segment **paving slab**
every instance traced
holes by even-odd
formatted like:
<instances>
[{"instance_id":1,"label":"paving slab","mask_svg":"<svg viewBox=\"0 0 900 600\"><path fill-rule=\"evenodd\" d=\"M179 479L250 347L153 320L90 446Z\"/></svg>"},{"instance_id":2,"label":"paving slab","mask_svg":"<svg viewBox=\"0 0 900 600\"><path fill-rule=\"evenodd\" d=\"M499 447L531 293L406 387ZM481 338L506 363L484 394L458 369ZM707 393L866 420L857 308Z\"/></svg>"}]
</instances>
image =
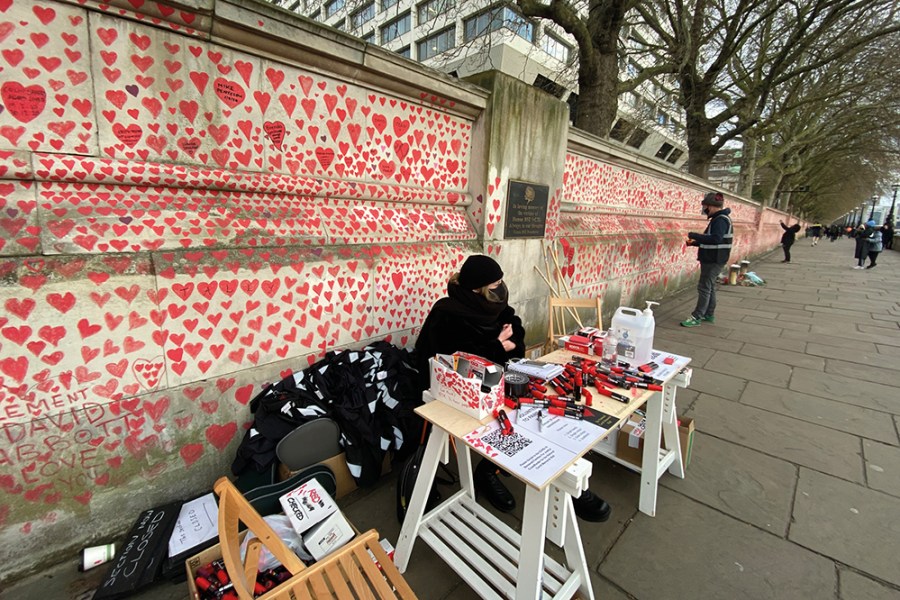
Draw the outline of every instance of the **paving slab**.
<instances>
[{"instance_id":1,"label":"paving slab","mask_svg":"<svg viewBox=\"0 0 900 600\"><path fill-rule=\"evenodd\" d=\"M881 354L893 356L892 360L900 360L900 349L895 346L890 346L882 344L876 344L877 351Z\"/></svg>"},{"instance_id":2,"label":"paving slab","mask_svg":"<svg viewBox=\"0 0 900 600\"><path fill-rule=\"evenodd\" d=\"M797 468L791 463L768 456L742 446L698 432L695 437L691 454L692 458L684 480L667 474L660 480L661 484L744 522L753 524L780 537L786 537L795 487L790 483L797 480Z\"/></svg>"},{"instance_id":3,"label":"paving slab","mask_svg":"<svg viewBox=\"0 0 900 600\"><path fill-rule=\"evenodd\" d=\"M797 322L796 320L783 320L775 318L771 319L752 316L748 316L741 319L746 323L770 327L776 329L784 329L805 332L809 330L809 325Z\"/></svg>"},{"instance_id":4,"label":"paving slab","mask_svg":"<svg viewBox=\"0 0 900 600\"><path fill-rule=\"evenodd\" d=\"M740 397L740 403L848 433L898 446L898 435L889 414L840 402L755 382L750 382Z\"/></svg>"},{"instance_id":5,"label":"paving slab","mask_svg":"<svg viewBox=\"0 0 900 600\"><path fill-rule=\"evenodd\" d=\"M869 365L884 369L890 370L900 373L900 356L896 360L892 360L879 353L877 347L864 349L855 349L851 351L835 352L835 346L815 343L808 343L806 352L811 355L834 359L838 359L854 366L861 365Z\"/></svg>"},{"instance_id":6,"label":"paving slab","mask_svg":"<svg viewBox=\"0 0 900 600\"><path fill-rule=\"evenodd\" d=\"M860 332L867 334L866 339L875 342L879 342L894 345L900 345L900 340L895 336L891 336L891 330L883 325L871 325L859 324L857 327Z\"/></svg>"},{"instance_id":7,"label":"paving slab","mask_svg":"<svg viewBox=\"0 0 900 600\"><path fill-rule=\"evenodd\" d=\"M844 376L848 378L857 379L874 382L895 387L900 387L900 370L893 369L886 367L890 360L883 360L872 365L845 361L842 359L826 359L825 372Z\"/></svg>"},{"instance_id":8,"label":"paving slab","mask_svg":"<svg viewBox=\"0 0 900 600\"><path fill-rule=\"evenodd\" d=\"M795 368L789 385L790 389L809 394L886 412L900 416L900 399L894 387L857 379L852 379L842 375L827 373L800 368Z\"/></svg>"},{"instance_id":9,"label":"paving slab","mask_svg":"<svg viewBox=\"0 0 900 600\"><path fill-rule=\"evenodd\" d=\"M833 563L825 558L664 488L659 495L660 516L651 518L639 513L600 567L601 574L634 597L643 600L682 600L693 598L760 600L787 598L827 600L835 598L836 574Z\"/></svg>"},{"instance_id":10,"label":"paving slab","mask_svg":"<svg viewBox=\"0 0 900 600\"><path fill-rule=\"evenodd\" d=\"M785 339L784 337L776 337L745 330L733 330L727 339L739 341L769 348L775 348L800 353L805 352L806 342L802 340Z\"/></svg>"},{"instance_id":11,"label":"paving slab","mask_svg":"<svg viewBox=\"0 0 900 600\"><path fill-rule=\"evenodd\" d=\"M816 552L839 561L862 572L896 585L900 585L900 570L896 551L885 551L900 539L900 499L829 475L801 468L789 539Z\"/></svg>"},{"instance_id":12,"label":"paving slab","mask_svg":"<svg viewBox=\"0 0 900 600\"><path fill-rule=\"evenodd\" d=\"M865 352L871 352L873 347L878 348L873 342L862 339L857 339L853 336L831 335L839 333L839 329L833 329L830 334L820 334L786 331L782 334L782 338L801 341L809 343L834 347L844 350L859 350ZM832 347L831 356L834 356L835 351Z\"/></svg>"},{"instance_id":13,"label":"paving slab","mask_svg":"<svg viewBox=\"0 0 900 600\"><path fill-rule=\"evenodd\" d=\"M840 568L839 573L839 596L841 600L900 600L900 590L889 586L846 568Z\"/></svg>"},{"instance_id":14,"label":"paving slab","mask_svg":"<svg viewBox=\"0 0 900 600\"><path fill-rule=\"evenodd\" d=\"M745 343L738 354L774 361L781 364L797 367L802 367L814 370L824 370L825 366L825 359L817 356L812 356L793 350L786 350L756 345L749 343ZM794 340L785 340L788 342L794 342Z\"/></svg>"},{"instance_id":15,"label":"paving slab","mask_svg":"<svg viewBox=\"0 0 900 600\"><path fill-rule=\"evenodd\" d=\"M697 430L756 450L765 454L860 483L864 481L861 441L855 436L788 417L740 404L726 402L706 395L701 395L692 408L691 413L695 420Z\"/></svg>"},{"instance_id":16,"label":"paving slab","mask_svg":"<svg viewBox=\"0 0 900 600\"><path fill-rule=\"evenodd\" d=\"M691 367L702 367L708 359L714 355L716 350L683 340L676 333L670 330L659 330L654 337L654 347L663 350L684 356L691 356Z\"/></svg>"},{"instance_id":17,"label":"paving slab","mask_svg":"<svg viewBox=\"0 0 900 600\"><path fill-rule=\"evenodd\" d=\"M692 376L690 389L713 396L734 401L738 401L743 390L747 384L746 380L703 369L698 369L694 368Z\"/></svg>"},{"instance_id":18,"label":"paving slab","mask_svg":"<svg viewBox=\"0 0 900 600\"><path fill-rule=\"evenodd\" d=\"M685 340L691 343L701 343L706 346L718 348L729 347L729 344L722 339L728 336L729 332L726 328L719 326L724 323L708 324L704 324L699 327L689 328L682 327L678 324L689 315L682 315L671 321L656 321L656 331L664 330L670 332L678 332Z\"/></svg>"},{"instance_id":19,"label":"paving slab","mask_svg":"<svg viewBox=\"0 0 900 600\"><path fill-rule=\"evenodd\" d=\"M863 440L863 449L867 473L867 481L869 487L895 496L900 497L900 449L895 445L887 445L868 440Z\"/></svg>"},{"instance_id":20,"label":"paving slab","mask_svg":"<svg viewBox=\"0 0 900 600\"><path fill-rule=\"evenodd\" d=\"M853 310L844 308L833 308L826 306L806 304L806 309L818 315L823 315L826 319L835 316L840 316L850 318L859 323L860 322L864 323L868 322L873 323L870 312L864 309Z\"/></svg>"},{"instance_id":21,"label":"paving slab","mask_svg":"<svg viewBox=\"0 0 900 600\"><path fill-rule=\"evenodd\" d=\"M729 352L719 351L705 364L705 369L749 380L770 383L774 385L787 385L791 375L791 367L774 361L755 358Z\"/></svg>"}]
</instances>

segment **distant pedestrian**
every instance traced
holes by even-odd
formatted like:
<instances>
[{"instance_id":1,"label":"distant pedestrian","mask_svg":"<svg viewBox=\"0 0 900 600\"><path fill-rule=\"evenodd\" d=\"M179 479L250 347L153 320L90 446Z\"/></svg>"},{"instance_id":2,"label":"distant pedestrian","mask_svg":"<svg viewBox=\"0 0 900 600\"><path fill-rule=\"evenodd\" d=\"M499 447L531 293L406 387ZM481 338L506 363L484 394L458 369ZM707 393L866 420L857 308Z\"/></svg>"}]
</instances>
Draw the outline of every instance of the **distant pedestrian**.
<instances>
[{"instance_id":1,"label":"distant pedestrian","mask_svg":"<svg viewBox=\"0 0 900 600\"><path fill-rule=\"evenodd\" d=\"M855 252L854 256L857 261L857 265L852 268L857 269L862 269L867 254L866 247L866 240L864 236L865 228L861 223L857 228L850 233L850 236L854 238L855 242Z\"/></svg>"},{"instance_id":2,"label":"distant pedestrian","mask_svg":"<svg viewBox=\"0 0 900 600\"><path fill-rule=\"evenodd\" d=\"M869 220L866 224L866 249L870 264L865 268L870 269L876 267L877 258L883 248L883 236L881 228L877 227L874 220Z\"/></svg>"},{"instance_id":3,"label":"distant pedestrian","mask_svg":"<svg viewBox=\"0 0 900 600\"><path fill-rule=\"evenodd\" d=\"M822 231L822 227L821 223L814 223L811 228L811 235L813 239L811 246L816 246L821 236Z\"/></svg>"},{"instance_id":4,"label":"distant pedestrian","mask_svg":"<svg viewBox=\"0 0 900 600\"><path fill-rule=\"evenodd\" d=\"M883 248L886 250L892 250L894 233L894 229L892 221L886 221L882 228Z\"/></svg>"},{"instance_id":5,"label":"distant pedestrian","mask_svg":"<svg viewBox=\"0 0 900 600\"><path fill-rule=\"evenodd\" d=\"M730 216L731 208L724 208L724 196L720 193L711 191L706 193L701 203L701 212L707 216L708 223L703 233L689 232L687 245L699 247L697 259L700 263L700 276L698 284L698 302L690 317L679 324L685 327L697 327L703 322L715 323L714 313L716 306L716 280L724 265L728 262L733 240L733 226Z\"/></svg>"},{"instance_id":6,"label":"distant pedestrian","mask_svg":"<svg viewBox=\"0 0 900 600\"><path fill-rule=\"evenodd\" d=\"M784 232L781 239L784 255L784 259L781 263L787 263L791 262L790 248L795 243L796 234L800 231L801 227L799 223L789 227L782 221L779 222Z\"/></svg>"}]
</instances>

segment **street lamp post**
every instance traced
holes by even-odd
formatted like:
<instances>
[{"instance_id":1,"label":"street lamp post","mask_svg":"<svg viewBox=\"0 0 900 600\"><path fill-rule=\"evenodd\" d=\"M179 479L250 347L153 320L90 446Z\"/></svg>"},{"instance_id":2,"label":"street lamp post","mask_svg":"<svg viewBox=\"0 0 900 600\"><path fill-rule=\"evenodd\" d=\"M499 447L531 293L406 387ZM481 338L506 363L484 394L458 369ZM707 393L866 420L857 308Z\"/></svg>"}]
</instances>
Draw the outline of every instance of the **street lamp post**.
<instances>
[{"instance_id":1,"label":"street lamp post","mask_svg":"<svg viewBox=\"0 0 900 600\"><path fill-rule=\"evenodd\" d=\"M873 220L874 218L874 214L876 203L877 202L879 198L877 195L873 195L871 199L872 203L871 210L869 216L869 220Z\"/></svg>"},{"instance_id":2,"label":"street lamp post","mask_svg":"<svg viewBox=\"0 0 900 600\"><path fill-rule=\"evenodd\" d=\"M892 187L893 195L891 208L888 217L885 221L890 223L893 228L894 220L895 208L897 196L898 189L900 189L900 184L893 184Z\"/></svg>"}]
</instances>

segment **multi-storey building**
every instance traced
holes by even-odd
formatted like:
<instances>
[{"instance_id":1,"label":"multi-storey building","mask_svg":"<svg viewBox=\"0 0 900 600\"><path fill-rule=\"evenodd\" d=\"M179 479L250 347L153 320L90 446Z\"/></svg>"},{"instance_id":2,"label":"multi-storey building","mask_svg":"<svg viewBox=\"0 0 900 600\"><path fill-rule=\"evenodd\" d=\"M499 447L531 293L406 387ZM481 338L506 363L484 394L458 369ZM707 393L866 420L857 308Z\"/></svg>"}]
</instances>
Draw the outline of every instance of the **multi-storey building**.
<instances>
[{"instance_id":1,"label":"multi-storey building","mask_svg":"<svg viewBox=\"0 0 900 600\"><path fill-rule=\"evenodd\" d=\"M275 4L439 70L462 78L488 70L498 70L534 85L567 102L573 112L576 108L577 91L576 50L574 39L552 23L524 18L511 4L474 0L270 0ZM649 81L619 98L619 115L610 133L610 139L644 155L680 168L686 159L681 111L672 100L672 91L661 81ZM626 44L636 48L644 43L636 28L625 31ZM632 77L641 66L639 60L629 58L624 61L624 76Z\"/></svg>"}]
</instances>

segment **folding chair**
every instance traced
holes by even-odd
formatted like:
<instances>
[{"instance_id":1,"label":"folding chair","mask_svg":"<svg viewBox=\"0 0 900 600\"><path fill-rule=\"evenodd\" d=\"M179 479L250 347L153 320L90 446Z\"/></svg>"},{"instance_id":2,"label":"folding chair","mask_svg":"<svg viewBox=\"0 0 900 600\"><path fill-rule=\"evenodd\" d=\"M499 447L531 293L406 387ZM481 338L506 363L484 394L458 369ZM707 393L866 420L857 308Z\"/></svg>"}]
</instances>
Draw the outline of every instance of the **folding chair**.
<instances>
[{"instance_id":1,"label":"folding chair","mask_svg":"<svg viewBox=\"0 0 900 600\"><path fill-rule=\"evenodd\" d=\"M360 535L343 547L308 567L284 543L227 478L222 477L215 483L214 488L219 497L219 536L224 563L240 600L254 600L253 590L258 572L258 563L261 547L265 546L291 573L292 577L261 596L257 600L320 600L328 598L347 600L366 598L414 600L416 596L379 543L379 534L374 529ZM241 561L239 527L242 522L257 537L248 544L245 561Z\"/></svg>"},{"instance_id":2,"label":"folding chair","mask_svg":"<svg viewBox=\"0 0 900 600\"><path fill-rule=\"evenodd\" d=\"M557 348L557 339L561 336L568 334L578 328L586 326L593 326L593 320L586 318L592 309L596 311L596 327L602 331L601 297L591 298L561 298L550 296L549 301L548 335L545 350L549 353Z\"/></svg>"}]
</instances>

